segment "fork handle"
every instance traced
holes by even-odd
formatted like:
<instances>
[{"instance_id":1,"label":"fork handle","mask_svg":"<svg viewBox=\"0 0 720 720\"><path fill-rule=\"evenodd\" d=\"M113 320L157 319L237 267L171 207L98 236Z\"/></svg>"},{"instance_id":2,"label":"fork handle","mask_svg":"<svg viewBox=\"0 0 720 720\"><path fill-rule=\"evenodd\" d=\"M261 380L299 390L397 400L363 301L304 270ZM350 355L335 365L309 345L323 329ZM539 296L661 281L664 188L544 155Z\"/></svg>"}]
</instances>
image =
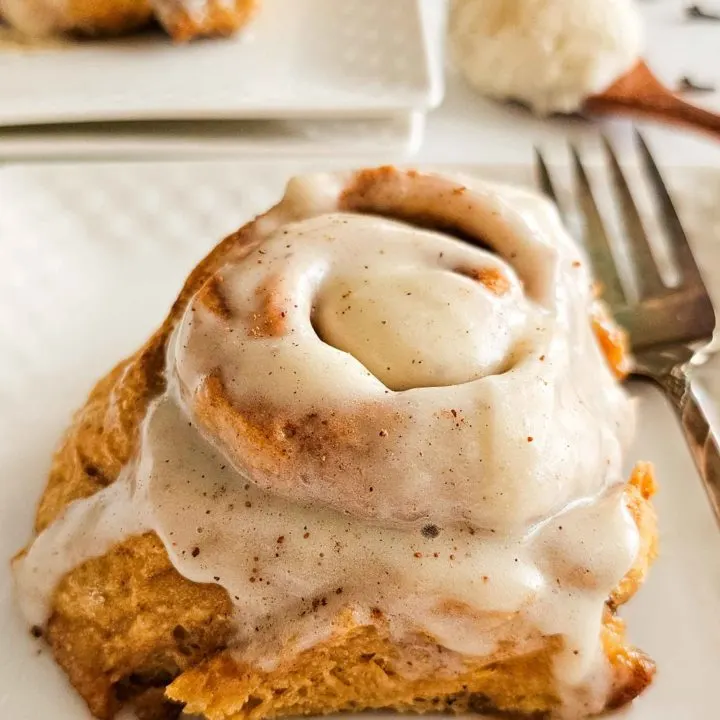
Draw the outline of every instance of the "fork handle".
<instances>
[{"instance_id":1,"label":"fork handle","mask_svg":"<svg viewBox=\"0 0 720 720\"><path fill-rule=\"evenodd\" d=\"M653 358L646 358L638 371L656 382L661 388L676 410L691 453L708 495L718 523L720 523L720 447L716 433L712 427L698 398L692 378L690 363L693 351L688 348L677 348L672 351L659 354Z\"/></svg>"}]
</instances>

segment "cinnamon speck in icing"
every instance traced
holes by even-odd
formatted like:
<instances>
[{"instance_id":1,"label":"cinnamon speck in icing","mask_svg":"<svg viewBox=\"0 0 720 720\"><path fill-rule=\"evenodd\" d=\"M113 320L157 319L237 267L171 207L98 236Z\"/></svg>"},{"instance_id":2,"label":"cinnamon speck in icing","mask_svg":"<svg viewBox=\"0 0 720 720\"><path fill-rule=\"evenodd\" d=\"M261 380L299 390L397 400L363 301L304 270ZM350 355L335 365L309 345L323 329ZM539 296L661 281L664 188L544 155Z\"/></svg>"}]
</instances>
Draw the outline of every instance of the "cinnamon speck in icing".
<instances>
[{"instance_id":1,"label":"cinnamon speck in icing","mask_svg":"<svg viewBox=\"0 0 720 720\"><path fill-rule=\"evenodd\" d=\"M139 453L115 483L91 497L74 502L33 544L14 570L29 622L44 624L54 588L66 572L132 534L153 530L161 538L176 569L190 580L224 586L237 608L235 647L247 661L266 668L332 634L337 618L348 614L359 624L386 623L399 641L429 633L454 664L466 657L492 657L502 642L529 648L543 636L561 635L565 643L555 662L558 688L567 708L580 703L585 713L603 708L607 680L599 633L605 601L632 564L638 549L638 531L624 503L621 457L633 411L596 345L589 318L593 298L586 266L549 203L528 192L475 180L411 173L389 174L382 192L364 186L362 173L311 176L292 180L281 203L255 223L259 241L253 251L220 269L191 300L167 345L167 391L152 403L142 426ZM422 227L451 227L451 235Z\"/></svg>"}]
</instances>

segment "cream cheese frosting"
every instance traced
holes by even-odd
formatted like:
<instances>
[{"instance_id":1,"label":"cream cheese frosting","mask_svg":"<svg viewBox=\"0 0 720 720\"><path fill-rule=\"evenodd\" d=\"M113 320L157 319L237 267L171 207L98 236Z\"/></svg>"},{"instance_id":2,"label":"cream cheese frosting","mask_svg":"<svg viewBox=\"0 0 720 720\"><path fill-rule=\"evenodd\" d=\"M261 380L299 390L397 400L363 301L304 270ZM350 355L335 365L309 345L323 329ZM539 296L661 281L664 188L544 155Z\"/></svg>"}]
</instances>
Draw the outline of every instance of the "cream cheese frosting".
<instances>
[{"instance_id":1,"label":"cream cheese frosting","mask_svg":"<svg viewBox=\"0 0 720 720\"><path fill-rule=\"evenodd\" d=\"M642 18L633 0L461 0L452 0L449 26L449 43L455 63L470 84L485 95L524 102L540 114L555 112L573 112L579 109L588 96L602 92L639 60L644 44Z\"/></svg>"},{"instance_id":2,"label":"cream cheese frosting","mask_svg":"<svg viewBox=\"0 0 720 720\"><path fill-rule=\"evenodd\" d=\"M567 704L581 703L583 713L603 708L607 678L599 636L605 600L632 565L638 550L638 530L624 503L621 456L632 427L632 405L608 368L590 329L591 283L584 258L564 230L554 209L535 194L470 178L400 173L390 177L381 201L346 192L363 175L316 175L292 180L281 203L255 223L256 247L215 274L188 304L167 345L167 391L152 402L142 427L138 454L115 483L92 496L72 503L15 564L17 586L28 621L41 625L47 620L54 588L66 572L129 536L152 530L160 537L176 570L191 580L224 586L237 609L235 648L246 661L267 667L331 634L340 613L349 612L356 623L386 622L399 642L427 634L456 657L492 657L500 645L527 648L541 636L562 635L565 644L555 663L559 690ZM417 225L453 225L453 234Z\"/></svg>"}]
</instances>

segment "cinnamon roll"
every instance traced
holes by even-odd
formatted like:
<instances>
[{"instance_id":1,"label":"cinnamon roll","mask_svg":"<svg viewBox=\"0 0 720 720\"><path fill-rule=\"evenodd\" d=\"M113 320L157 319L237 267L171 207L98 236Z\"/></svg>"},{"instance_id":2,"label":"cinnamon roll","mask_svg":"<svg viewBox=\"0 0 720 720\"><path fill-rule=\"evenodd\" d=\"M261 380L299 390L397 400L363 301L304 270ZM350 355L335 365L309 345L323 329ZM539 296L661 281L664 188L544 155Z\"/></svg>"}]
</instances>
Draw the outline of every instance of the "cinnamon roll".
<instances>
[{"instance_id":1,"label":"cinnamon roll","mask_svg":"<svg viewBox=\"0 0 720 720\"><path fill-rule=\"evenodd\" d=\"M280 203L220 243L192 272L165 322L141 349L99 381L59 446L37 514L34 539L13 561L20 607L97 717L108 718L126 701L154 711L183 710L215 720L235 720L380 708L415 711L498 711L580 717L629 702L652 680L653 662L627 643L617 609L635 593L656 553L652 468L640 463L627 483L622 477L623 450L632 431L632 405L618 381L628 357L623 335L596 303L586 259L566 234L552 205L526 191L476 180L386 168L294 178Z\"/></svg>"},{"instance_id":2,"label":"cinnamon roll","mask_svg":"<svg viewBox=\"0 0 720 720\"><path fill-rule=\"evenodd\" d=\"M42 36L69 33L94 36L126 33L145 26L154 19L177 41L184 41L203 36L220 36L231 35L246 24L255 10L257 0L0 0L0 17L18 30L30 36Z\"/></svg>"}]
</instances>

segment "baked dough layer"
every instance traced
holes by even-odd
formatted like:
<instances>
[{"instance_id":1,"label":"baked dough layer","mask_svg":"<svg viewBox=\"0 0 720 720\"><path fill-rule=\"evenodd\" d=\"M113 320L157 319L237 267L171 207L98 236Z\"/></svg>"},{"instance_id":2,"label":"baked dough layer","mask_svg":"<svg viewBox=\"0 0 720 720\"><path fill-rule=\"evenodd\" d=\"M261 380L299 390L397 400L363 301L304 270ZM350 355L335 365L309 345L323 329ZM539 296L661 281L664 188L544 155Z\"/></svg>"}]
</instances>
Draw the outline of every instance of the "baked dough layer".
<instances>
[{"instance_id":1,"label":"baked dough layer","mask_svg":"<svg viewBox=\"0 0 720 720\"><path fill-rule=\"evenodd\" d=\"M446 710L461 712L494 708L530 714L553 709L558 703L550 663L560 644L557 638L545 638L538 650L522 658L499 659L447 677L432 673L407 679L403 673L409 663L438 649L430 638L419 638L417 647L395 645L380 629L344 625L331 640L305 651L291 663L265 673L240 664L224 649L232 634L232 603L222 587L192 583L175 571L160 540L152 533L126 540L104 556L88 561L65 576L56 593L46 635L55 657L95 715L109 719L125 700L136 699L149 706L153 714L175 710L166 698L185 704L190 712L205 713L210 719L271 717L375 708L390 708L420 712ZM637 696L651 681L655 668L651 660L627 643L623 623L613 611L633 596L656 554L655 516L649 500L655 488L651 468L639 464L626 488L627 504L641 531L641 547L636 563L612 595L604 618L603 645L613 673L612 705L621 705ZM153 691L170 683L166 696Z\"/></svg>"}]
</instances>

